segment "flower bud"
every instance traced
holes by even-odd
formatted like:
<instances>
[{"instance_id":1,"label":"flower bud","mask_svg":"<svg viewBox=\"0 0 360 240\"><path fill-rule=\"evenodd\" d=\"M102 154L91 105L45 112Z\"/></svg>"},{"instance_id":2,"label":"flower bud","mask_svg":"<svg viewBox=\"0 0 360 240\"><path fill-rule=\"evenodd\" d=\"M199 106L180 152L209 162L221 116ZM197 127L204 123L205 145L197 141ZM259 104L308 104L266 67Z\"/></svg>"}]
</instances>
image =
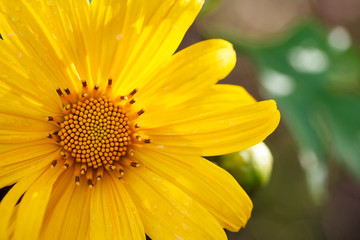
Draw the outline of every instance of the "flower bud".
<instances>
[{"instance_id":1,"label":"flower bud","mask_svg":"<svg viewBox=\"0 0 360 240\"><path fill-rule=\"evenodd\" d=\"M220 156L218 158L218 165L228 171L239 183L248 193L253 191L267 184L270 178L271 173L272 169L273 159L272 155L268 147L262 142L261 143L242 151Z\"/></svg>"}]
</instances>

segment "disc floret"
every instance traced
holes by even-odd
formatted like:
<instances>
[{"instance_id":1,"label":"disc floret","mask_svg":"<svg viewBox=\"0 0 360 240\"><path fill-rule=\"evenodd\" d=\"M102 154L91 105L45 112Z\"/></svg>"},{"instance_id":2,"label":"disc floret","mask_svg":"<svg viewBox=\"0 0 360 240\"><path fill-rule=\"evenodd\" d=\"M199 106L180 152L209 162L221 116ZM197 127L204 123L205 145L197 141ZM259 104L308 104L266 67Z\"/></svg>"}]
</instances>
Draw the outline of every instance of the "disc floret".
<instances>
[{"instance_id":1,"label":"disc floret","mask_svg":"<svg viewBox=\"0 0 360 240\"><path fill-rule=\"evenodd\" d=\"M94 86L93 91L89 91L86 81L82 81L83 91L75 96L73 96L68 88L64 89L65 94L59 89L56 90L62 102L64 115L59 117L48 116L48 121L56 121L60 129L47 137L55 140L60 146L61 150L59 154L50 165L55 166L59 161L63 161L64 168L75 167L75 183L79 186L81 178L85 177L90 188L94 187L94 182L99 181L102 177L105 171L113 170L120 179L125 173L124 166L140 167L140 163L134 158L135 152L131 147L133 144L146 143L150 143L150 139L144 139L137 133L140 128L138 123L132 123L146 111L142 109L130 116L131 112L131 107L136 101L133 96L137 93L137 89L135 89L125 96L120 96L114 99L110 94L112 82L110 78L107 86L103 94L99 92L99 85Z\"/></svg>"}]
</instances>

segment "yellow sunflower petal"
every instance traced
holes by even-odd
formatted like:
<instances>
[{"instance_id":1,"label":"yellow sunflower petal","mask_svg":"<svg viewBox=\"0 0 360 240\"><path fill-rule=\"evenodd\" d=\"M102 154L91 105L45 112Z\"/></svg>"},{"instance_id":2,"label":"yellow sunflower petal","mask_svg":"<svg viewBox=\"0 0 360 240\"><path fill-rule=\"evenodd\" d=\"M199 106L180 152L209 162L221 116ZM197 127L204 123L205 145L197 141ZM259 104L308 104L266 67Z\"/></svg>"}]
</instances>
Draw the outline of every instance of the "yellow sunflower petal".
<instances>
[{"instance_id":1,"label":"yellow sunflower petal","mask_svg":"<svg viewBox=\"0 0 360 240\"><path fill-rule=\"evenodd\" d=\"M212 39L195 44L175 54L170 61L165 64L155 73L150 78L146 86L139 90L138 100L145 103L143 107L150 112L168 109L194 97L202 93L215 84L218 80L222 79L229 74L235 65L236 59L236 55L231 44L226 41L218 39Z\"/></svg>"},{"instance_id":2,"label":"yellow sunflower petal","mask_svg":"<svg viewBox=\"0 0 360 240\"><path fill-rule=\"evenodd\" d=\"M50 166L51 161L53 160L55 155L53 150L53 152L48 150L45 154L36 156L32 155L26 155L29 153L26 153L25 161L21 161L14 163L10 163L6 164L7 160L2 158L0 162L1 163L0 172L0 188L11 185L15 183L23 177L29 175L33 174L33 173ZM22 155L17 155L18 158Z\"/></svg>"},{"instance_id":3,"label":"yellow sunflower petal","mask_svg":"<svg viewBox=\"0 0 360 240\"><path fill-rule=\"evenodd\" d=\"M110 175L106 175L101 181L96 184L96 189L91 191L90 200L90 235L92 239L145 239L145 233L139 216L135 206L123 185L119 182L118 178L114 176L117 179L112 180Z\"/></svg>"},{"instance_id":4,"label":"yellow sunflower petal","mask_svg":"<svg viewBox=\"0 0 360 240\"><path fill-rule=\"evenodd\" d=\"M42 169L41 171L33 172L32 174L22 178L19 182L15 184L5 196L2 200L0 206L0 239L8 239L11 232L9 228L10 224L13 225L12 217L14 214L15 206L20 198L38 178L44 171Z\"/></svg>"},{"instance_id":5,"label":"yellow sunflower petal","mask_svg":"<svg viewBox=\"0 0 360 240\"><path fill-rule=\"evenodd\" d=\"M122 92L127 93L135 88L143 89L141 88L147 81L151 73L171 57L179 45L185 33L192 23L200 10L204 0L177 0L161 1L158 0L154 1L144 1L144 23L139 20L131 24L138 26L141 31L137 39L134 39L133 42L127 45L125 58L119 53L113 63L113 77L120 81L115 81L114 87Z\"/></svg>"},{"instance_id":6,"label":"yellow sunflower petal","mask_svg":"<svg viewBox=\"0 0 360 240\"><path fill-rule=\"evenodd\" d=\"M221 85L216 85L209 93L213 95L212 99L205 96L201 96L184 103L179 108L165 114L151 115L152 121L143 124L144 126L153 124L160 125L159 122L165 124L162 126L146 129L146 133L152 140L155 145L164 150L181 154L193 154L195 149L201 156L219 155L240 150L245 149L264 140L277 126L280 119L280 115L273 100L256 102L246 94L243 99L248 103L238 102L236 97L232 102L227 95L231 91L239 92L239 88L235 86L223 88ZM217 96L218 101L214 103L214 96ZM172 120L164 122L163 119L172 119ZM197 104L192 104L193 100Z\"/></svg>"},{"instance_id":7,"label":"yellow sunflower petal","mask_svg":"<svg viewBox=\"0 0 360 240\"><path fill-rule=\"evenodd\" d=\"M50 92L54 91L58 87L66 86L72 89L77 88L75 83L79 78L78 74L83 74L85 77L86 67L86 54L84 49L83 38L86 37L87 16L89 13L89 4L87 0L73 1L34 1L15 0L13 1L2 1L0 5L2 12L0 15L0 21L4 27L0 29L4 39L0 45L1 50L5 53L1 59L0 69L11 68L12 74L16 73L24 79L23 84L32 87L27 91L37 90L37 92L45 101L45 97L51 98ZM15 81L18 79L8 76L2 78L5 80L9 79ZM19 88L24 89L21 85L15 83ZM13 85L10 80L6 82L10 85ZM44 90L44 95L38 93Z\"/></svg>"},{"instance_id":8,"label":"yellow sunflower petal","mask_svg":"<svg viewBox=\"0 0 360 240\"><path fill-rule=\"evenodd\" d=\"M105 1L101 0L92 0L90 7L90 29L92 36L87 43L91 51L89 55L89 62L93 77L98 77L94 80L99 83L102 80L106 80L110 77L118 76L118 71L125 65L129 58L131 58L132 51L141 32L144 20L143 5L145 0L109 0Z\"/></svg>"},{"instance_id":9,"label":"yellow sunflower petal","mask_svg":"<svg viewBox=\"0 0 360 240\"><path fill-rule=\"evenodd\" d=\"M155 151L150 148L144 148L137 151L136 156L141 159L143 164L160 176L164 178L178 187L203 206L221 223L223 227L233 231L238 231L240 227L244 227L250 217L252 206L251 200L246 193L229 173L207 160L200 157L188 157L184 158L176 155L166 154Z\"/></svg>"},{"instance_id":10,"label":"yellow sunflower petal","mask_svg":"<svg viewBox=\"0 0 360 240\"><path fill-rule=\"evenodd\" d=\"M187 122L191 122L201 117L204 118L219 114L221 112L226 112L231 107L235 108L256 103L253 97L243 88L238 86L222 84L219 84L207 89L206 92L195 98L193 98L169 109L158 108L158 109L153 108L153 109L142 116L139 121L143 129L154 129L158 127L160 129L164 126L175 126L179 123ZM232 112L236 116L240 115L240 112ZM218 116L225 119L222 115Z\"/></svg>"},{"instance_id":11,"label":"yellow sunflower petal","mask_svg":"<svg viewBox=\"0 0 360 240\"><path fill-rule=\"evenodd\" d=\"M50 168L43 174L39 178L36 182L34 182L24 195L19 206L18 212L16 218L15 226L14 239L37 239L39 235L41 226L45 212L47 204L51 194L53 184L64 169L63 167L58 165L58 166L52 169Z\"/></svg>"},{"instance_id":12,"label":"yellow sunflower petal","mask_svg":"<svg viewBox=\"0 0 360 240\"><path fill-rule=\"evenodd\" d=\"M41 228L40 239L60 239L60 236L63 231L69 231L64 229L63 228L63 223L68 209L69 203L74 192L77 187L74 183L74 172L70 170L64 172L59 176L58 180L54 183L52 193L49 200L43 222ZM76 236L73 237L76 238Z\"/></svg>"},{"instance_id":13,"label":"yellow sunflower petal","mask_svg":"<svg viewBox=\"0 0 360 240\"><path fill-rule=\"evenodd\" d=\"M171 183L156 174L145 167L135 168L130 167L125 169L124 182L138 209L145 228L145 232L154 240L161 239L192 239L196 240L205 239L226 239L225 233L216 219L205 209L193 199L186 194L180 189Z\"/></svg>"},{"instance_id":14,"label":"yellow sunflower petal","mask_svg":"<svg viewBox=\"0 0 360 240\"><path fill-rule=\"evenodd\" d=\"M71 180L68 187L73 191L69 200L66 200L65 204L66 209L63 209L65 216L55 216L63 219L61 227L61 231L57 239L87 239L86 237L89 231L90 211L90 203L89 196L90 198L89 189L87 184L80 184L80 186L76 186L74 183L74 173L72 173ZM51 231L51 228L47 229ZM59 214L60 209L57 213Z\"/></svg>"},{"instance_id":15,"label":"yellow sunflower petal","mask_svg":"<svg viewBox=\"0 0 360 240\"><path fill-rule=\"evenodd\" d=\"M40 235L40 239L88 239L90 215L90 203L89 199L90 195L90 190L86 184L81 184L77 187L74 183L74 171L68 170L62 174L54 185L52 194L47 207Z\"/></svg>"}]
</instances>

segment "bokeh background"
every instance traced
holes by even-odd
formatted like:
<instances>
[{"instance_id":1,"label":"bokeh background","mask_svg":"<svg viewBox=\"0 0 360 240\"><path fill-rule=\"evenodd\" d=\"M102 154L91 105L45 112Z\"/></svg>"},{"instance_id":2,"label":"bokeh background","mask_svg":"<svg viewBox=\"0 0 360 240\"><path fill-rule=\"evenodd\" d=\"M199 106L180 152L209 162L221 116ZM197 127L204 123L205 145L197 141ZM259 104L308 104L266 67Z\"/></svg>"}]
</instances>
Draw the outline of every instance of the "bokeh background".
<instances>
[{"instance_id":1,"label":"bokeh background","mask_svg":"<svg viewBox=\"0 0 360 240\"><path fill-rule=\"evenodd\" d=\"M221 82L244 86L257 100L268 99L275 99L283 117L278 128L265 142L271 150L274 158L272 175L266 186L254 185L250 186L254 179L239 179L253 200L254 206L253 214L246 228L237 233L227 233L230 240L242 239L251 240L353 240L360 239L360 50L360 0L206 0L203 10L185 37L180 49L208 38L223 38L233 43L238 55L237 65L231 74ZM241 175L251 166L227 169ZM222 157L209 159L223 166ZM6 192L9 187L0 191L0 199ZM260 173L253 170L254 178Z\"/></svg>"},{"instance_id":2,"label":"bokeh background","mask_svg":"<svg viewBox=\"0 0 360 240\"><path fill-rule=\"evenodd\" d=\"M360 51L360 0L206 0L203 11L184 39L181 48L208 38L223 38L233 43L238 55L238 61L234 70L222 83L229 83L244 86L257 100L268 99L275 99L282 114L282 119L279 127L265 142L272 151L274 159L272 175L267 185L248 190L254 204L253 214L246 228L237 233L228 233L229 239L314 240L327 239L331 240L360 239ZM212 160L222 165L221 158Z\"/></svg>"}]
</instances>

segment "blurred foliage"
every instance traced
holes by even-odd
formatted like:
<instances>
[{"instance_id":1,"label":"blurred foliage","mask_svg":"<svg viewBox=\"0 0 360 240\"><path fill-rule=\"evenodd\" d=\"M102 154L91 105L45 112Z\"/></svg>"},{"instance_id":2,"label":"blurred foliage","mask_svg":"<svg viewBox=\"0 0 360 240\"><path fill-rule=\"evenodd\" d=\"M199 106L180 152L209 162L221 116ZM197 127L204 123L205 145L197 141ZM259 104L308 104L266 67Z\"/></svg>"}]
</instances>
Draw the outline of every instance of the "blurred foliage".
<instances>
[{"instance_id":1,"label":"blurred foliage","mask_svg":"<svg viewBox=\"0 0 360 240\"><path fill-rule=\"evenodd\" d=\"M289 130L298 144L300 162L306 172L309 186L315 200L321 200L326 190L329 160L333 158L343 165L360 183L360 56L357 49L351 45L351 39L345 28L339 27L329 29L313 21L308 21L295 28L290 32L273 40L266 39L266 42L251 42L228 33L208 32L208 36L225 38L234 44L235 49L240 53L247 55L255 61L257 65L261 85L267 96L276 100L282 115L282 119L288 126Z\"/></svg>"},{"instance_id":2,"label":"blurred foliage","mask_svg":"<svg viewBox=\"0 0 360 240\"><path fill-rule=\"evenodd\" d=\"M251 193L255 191L259 188L265 186L269 182L272 169L273 162L273 158L271 153L267 146L262 142L252 147L242 151L224 155L220 156L216 159L216 163L223 168L229 172L239 183L244 189L247 193Z\"/></svg>"},{"instance_id":3,"label":"blurred foliage","mask_svg":"<svg viewBox=\"0 0 360 240\"><path fill-rule=\"evenodd\" d=\"M218 6L222 1L223 0L205 0L205 1L200 13L200 17L202 15L204 15L208 14L217 8Z\"/></svg>"}]
</instances>

